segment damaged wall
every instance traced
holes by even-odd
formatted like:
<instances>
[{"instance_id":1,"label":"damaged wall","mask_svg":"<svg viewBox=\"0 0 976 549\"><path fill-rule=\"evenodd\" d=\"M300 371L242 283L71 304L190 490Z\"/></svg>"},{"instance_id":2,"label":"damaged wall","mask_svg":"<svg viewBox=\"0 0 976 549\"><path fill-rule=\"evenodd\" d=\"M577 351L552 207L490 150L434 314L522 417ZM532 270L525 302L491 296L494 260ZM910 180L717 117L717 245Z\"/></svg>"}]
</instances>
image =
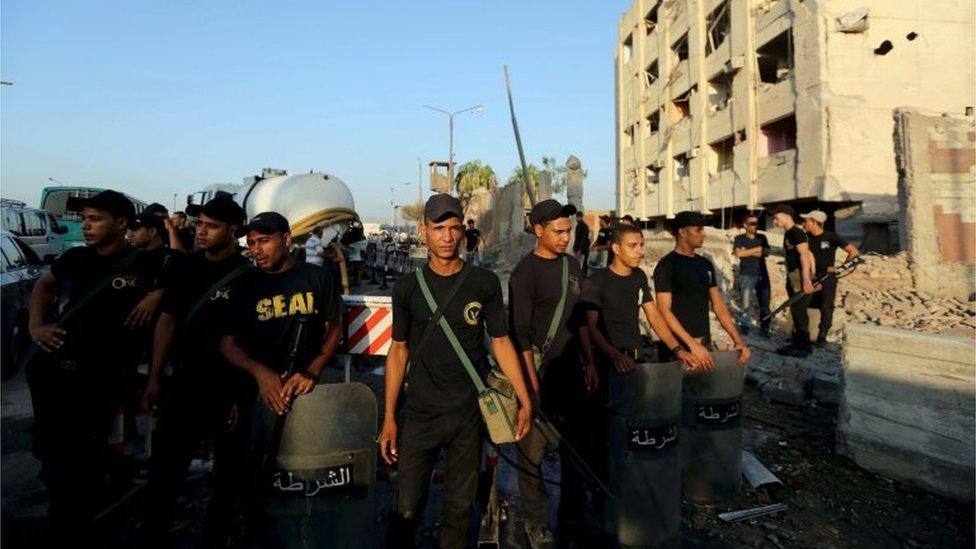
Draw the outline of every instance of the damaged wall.
<instances>
[{"instance_id":1,"label":"damaged wall","mask_svg":"<svg viewBox=\"0 0 976 549\"><path fill-rule=\"evenodd\" d=\"M898 193L903 215L901 237L912 258L911 268L918 288L925 291L968 298L976 292L976 126L972 118L924 115L910 110L898 110L894 118L896 126L894 136L900 173Z\"/></svg>"}]
</instances>

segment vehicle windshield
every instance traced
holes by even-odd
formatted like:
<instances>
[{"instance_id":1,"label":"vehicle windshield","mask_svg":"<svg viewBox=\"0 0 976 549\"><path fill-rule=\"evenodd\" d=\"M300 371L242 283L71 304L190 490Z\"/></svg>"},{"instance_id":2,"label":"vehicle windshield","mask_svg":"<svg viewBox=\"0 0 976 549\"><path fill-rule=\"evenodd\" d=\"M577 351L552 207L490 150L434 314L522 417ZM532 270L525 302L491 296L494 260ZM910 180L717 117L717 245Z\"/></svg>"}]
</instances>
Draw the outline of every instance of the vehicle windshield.
<instances>
[{"instance_id":1,"label":"vehicle windshield","mask_svg":"<svg viewBox=\"0 0 976 549\"><path fill-rule=\"evenodd\" d=\"M49 189L43 200L41 208L47 211L56 217L66 220L72 220L81 221L80 213L66 210L66 205L69 197L80 197L87 198L96 194L100 191L93 189Z\"/></svg>"}]
</instances>

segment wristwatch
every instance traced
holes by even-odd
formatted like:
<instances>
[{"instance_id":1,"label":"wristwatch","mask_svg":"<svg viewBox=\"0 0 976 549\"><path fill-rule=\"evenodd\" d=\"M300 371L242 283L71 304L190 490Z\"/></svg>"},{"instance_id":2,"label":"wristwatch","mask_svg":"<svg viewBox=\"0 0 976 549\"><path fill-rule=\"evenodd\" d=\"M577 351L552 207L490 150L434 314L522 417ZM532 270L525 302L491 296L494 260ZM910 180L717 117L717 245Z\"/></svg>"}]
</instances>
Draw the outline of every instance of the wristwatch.
<instances>
[{"instance_id":1,"label":"wristwatch","mask_svg":"<svg viewBox=\"0 0 976 549\"><path fill-rule=\"evenodd\" d=\"M677 344L672 348L669 350L676 356L682 351L684 351L683 345Z\"/></svg>"},{"instance_id":2,"label":"wristwatch","mask_svg":"<svg viewBox=\"0 0 976 549\"><path fill-rule=\"evenodd\" d=\"M297 372L297 374L307 380L317 383L317 377L312 374L306 370L301 370Z\"/></svg>"}]
</instances>

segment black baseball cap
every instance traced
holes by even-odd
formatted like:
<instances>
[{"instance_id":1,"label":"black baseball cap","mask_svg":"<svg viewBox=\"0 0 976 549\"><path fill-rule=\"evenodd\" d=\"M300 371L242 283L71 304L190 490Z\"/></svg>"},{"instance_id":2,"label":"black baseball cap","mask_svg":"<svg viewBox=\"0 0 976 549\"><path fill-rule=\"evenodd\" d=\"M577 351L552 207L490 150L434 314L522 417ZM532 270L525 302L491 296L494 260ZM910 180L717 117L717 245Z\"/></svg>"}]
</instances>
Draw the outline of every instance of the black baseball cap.
<instances>
[{"instance_id":1,"label":"black baseball cap","mask_svg":"<svg viewBox=\"0 0 976 549\"><path fill-rule=\"evenodd\" d=\"M461 203L456 197L443 193L433 194L427 201L424 210L424 216L427 221L435 222L439 222L451 217L456 217L463 220L463 215Z\"/></svg>"},{"instance_id":2,"label":"black baseball cap","mask_svg":"<svg viewBox=\"0 0 976 549\"><path fill-rule=\"evenodd\" d=\"M710 224L708 216L699 212L689 211L683 211L676 214L671 224L674 231L685 227L694 226L706 226Z\"/></svg>"},{"instance_id":3,"label":"black baseball cap","mask_svg":"<svg viewBox=\"0 0 976 549\"><path fill-rule=\"evenodd\" d=\"M86 207L106 211L116 217L122 217L131 221L135 216L135 209L133 203L123 194L113 190L105 190L88 198L76 197L69 197L66 204L66 209L72 211L80 211Z\"/></svg>"},{"instance_id":4,"label":"black baseball cap","mask_svg":"<svg viewBox=\"0 0 976 549\"><path fill-rule=\"evenodd\" d=\"M155 215L161 214L168 215L168 209L163 205L159 203L153 203L144 208L144 213L147 213Z\"/></svg>"},{"instance_id":5,"label":"black baseball cap","mask_svg":"<svg viewBox=\"0 0 976 549\"><path fill-rule=\"evenodd\" d=\"M212 219L226 223L229 225L235 225L239 227L238 233L242 230L246 220L246 214L242 207L235 202L229 195L219 195L202 205L194 204L189 204L186 209L186 213L194 217L198 217L203 214ZM243 234L237 234L238 237L243 236Z\"/></svg>"},{"instance_id":6,"label":"black baseball cap","mask_svg":"<svg viewBox=\"0 0 976 549\"><path fill-rule=\"evenodd\" d=\"M781 213L787 214L792 217L795 217L795 213L794 209L790 206L786 204L780 204L773 207L770 211L771 215L775 215Z\"/></svg>"},{"instance_id":7,"label":"black baseball cap","mask_svg":"<svg viewBox=\"0 0 976 549\"><path fill-rule=\"evenodd\" d=\"M577 208L571 204L563 205L554 199L548 199L537 203L532 208L529 215L529 220L532 225L545 223L563 217L569 217L577 212Z\"/></svg>"},{"instance_id":8,"label":"black baseball cap","mask_svg":"<svg viewBox=\"0 0 976 549\"><path fill-rule=\"evenodd\" d=\"M143 212L134 217L128 228L134 230L143 227L157 229L157 232L161 234L165 231L165 226L163 220L156 215Z\"/></svg>"},{"instance_id":9,"label":"black baseball cap","mask_svg":"<svg viewBox=\"0 0 976 549\"><path fill-rule=\"evenodd\" d=\"M270 211L257 214L241 229L241 233L245 235L251 231L255 231L261 234L286 233L290 233L290 226L288 220L283 216L276 212Z\"/></svg>"}]
</instances>

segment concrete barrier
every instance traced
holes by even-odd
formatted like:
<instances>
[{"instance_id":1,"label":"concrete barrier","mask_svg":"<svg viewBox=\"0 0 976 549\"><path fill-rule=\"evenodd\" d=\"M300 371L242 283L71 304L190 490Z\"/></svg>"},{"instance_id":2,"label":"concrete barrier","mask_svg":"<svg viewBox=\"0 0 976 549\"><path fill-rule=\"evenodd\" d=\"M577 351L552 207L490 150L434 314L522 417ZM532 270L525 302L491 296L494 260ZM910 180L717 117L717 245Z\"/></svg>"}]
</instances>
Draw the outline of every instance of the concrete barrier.
<instances>
[{"instance_id":1,"label":"concrete barrier","mask_svg":"<svg viewBox=\"0 0 976 549\"><path fill-rule=\"evenodd\" d=\"M850 457L863 468L948 496L969 500L974 499L974 461L976 457L976 362L972 340L862 324L849 324L846 329L843 363L843 392L837 430L837 451Z\"/></svg>"}]
</instances>

